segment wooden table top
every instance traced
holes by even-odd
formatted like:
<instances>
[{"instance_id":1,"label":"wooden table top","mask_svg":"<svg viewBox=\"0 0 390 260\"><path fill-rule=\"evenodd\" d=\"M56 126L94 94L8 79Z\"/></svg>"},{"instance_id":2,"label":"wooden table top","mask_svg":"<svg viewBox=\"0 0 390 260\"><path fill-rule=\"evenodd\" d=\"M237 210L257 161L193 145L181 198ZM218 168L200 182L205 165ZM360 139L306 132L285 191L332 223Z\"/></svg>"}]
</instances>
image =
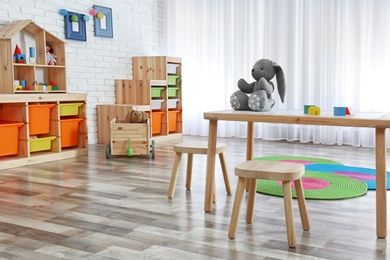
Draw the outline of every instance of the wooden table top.
<instances>
[{"instance_id":1,"label":"wooden table top","mask_svg":"<svg viewBox=\"0 0 390 260\"><path fill-rule=\"evenodd\" d=\"M341 116L334 116L332 111L321 111L321 115L310 115L304 114L303 108L302 110L273 110L265 112L247 111L226 110L218 111L204 112L204 119L213 120L239 121L252 122L282 123L291 124L323 125L335 126L358 127L385 128L390 128L390 113L384 112L358 112L353 115Z\"/></svg>"}]
</instances>

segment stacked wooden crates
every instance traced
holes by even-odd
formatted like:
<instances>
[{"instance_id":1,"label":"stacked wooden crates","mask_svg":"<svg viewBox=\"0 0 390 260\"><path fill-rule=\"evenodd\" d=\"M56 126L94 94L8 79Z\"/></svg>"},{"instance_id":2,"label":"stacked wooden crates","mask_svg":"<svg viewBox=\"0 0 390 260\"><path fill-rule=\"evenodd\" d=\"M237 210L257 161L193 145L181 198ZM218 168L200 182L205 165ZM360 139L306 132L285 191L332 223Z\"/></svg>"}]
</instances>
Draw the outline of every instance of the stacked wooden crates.
<instances>
[{"instance_id":1,"label":"stacked wooden crates","mask_svg":"<svg viewBox=\"0 0 390 260\"><path fill-rule=\"evenodd\" d=\"M153 140L159 141L180 138L182 138L182 80L181 76L182 66L181 58L162 56L140 56L132 58L133 80L116 80L116 104L149 105L151 110L150 112L152 133Z\"/></svg>"}]
</instances>

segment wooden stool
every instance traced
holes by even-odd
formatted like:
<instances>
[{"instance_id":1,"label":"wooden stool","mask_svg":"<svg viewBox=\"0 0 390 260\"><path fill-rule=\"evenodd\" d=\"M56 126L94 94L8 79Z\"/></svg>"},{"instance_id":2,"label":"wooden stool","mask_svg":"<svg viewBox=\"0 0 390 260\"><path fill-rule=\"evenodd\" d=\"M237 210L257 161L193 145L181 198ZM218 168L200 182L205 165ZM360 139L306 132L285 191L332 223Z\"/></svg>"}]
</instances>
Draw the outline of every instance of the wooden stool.
<instances>
[{"instance_id":1,"label":"wooden stool","mask_svg":"<svg viewBox=\"0 0 390 260\"><path fill-rule=\"evenodd\" d=\"M181 159L182 153L188 153L187 164L186 185L186 189L191 190L192 169L193 161L193 154L207 154L208 147L208 143L183 142L173 146L173 149L176 153L174 164L172 171L168 192L167 194L168 198L173 198L177 179L178 171ZM226 144L217 144L215 153L219 155L224 180L227 193L231 194L230 182L229 179L226 165L224 155L223 153L226 151ZM215 201L215 193L214 194L214 203ZM214 192L216 191L214 187Z\"/></svg>"},{"instance_id":2,"label":"wooden stool","mask_svg":"<svg viewBox=\"0 0 390 260\"><path fill-rule=\"evenodd\" d=\"M253 223L255 198L257 185L257 179L262 179L282 181L283 187L284 202L287 236L289 247L296 247L296 238L292 202L292 196L290 182L293 181L295 186L302 225L304 230L309 230L310 226L301 178L305 171L304 165L293 163L268 161L254 160L250 160L241 163L235 167L235 175L238 176L238 181L237 186L228 234L229 238L235 239L237 228L241 205L245 189L246 177L250 180L246 219L247 223Z\"/></svg>"}]
</instances>

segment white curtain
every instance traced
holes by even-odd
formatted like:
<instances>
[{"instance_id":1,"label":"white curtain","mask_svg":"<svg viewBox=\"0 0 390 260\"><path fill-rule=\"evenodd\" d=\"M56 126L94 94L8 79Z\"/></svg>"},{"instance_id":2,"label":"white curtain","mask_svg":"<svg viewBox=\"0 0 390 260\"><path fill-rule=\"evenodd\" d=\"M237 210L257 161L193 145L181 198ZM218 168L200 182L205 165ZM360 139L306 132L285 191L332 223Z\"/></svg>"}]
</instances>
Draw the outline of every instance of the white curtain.
<instances>
[{"instance_id":1,"label":"white curtain","mask_svg":"<svg viewBox=\"0 0 390 260\"><path fill-rule=\"evenodd\" d=\"M231 109L229 99L230 95L237 90L237 82L241 77L252 83L251 68L257 59L266 58L275 61L282 67L286 80L286 95L284 104L281 103L277 90L272 94L277 103L273 109L302 109L305 104L315 104L323 110L333 110L333 106L351 106L354 111L374 112L390 112L390 1L386 0L166 0L167 55L182 57L183 65L182 75L183 81L183 114L184 134L206 136L208 132L208 121L203 119L203 112L207 111ZM282 140L373 147L375 138L373 129L320 126L312 126L277 124L256 124L255 137L267 140ZM218 137L246 137L246 123L220 121L218 127Z\"/></svg>"}]
</instances>

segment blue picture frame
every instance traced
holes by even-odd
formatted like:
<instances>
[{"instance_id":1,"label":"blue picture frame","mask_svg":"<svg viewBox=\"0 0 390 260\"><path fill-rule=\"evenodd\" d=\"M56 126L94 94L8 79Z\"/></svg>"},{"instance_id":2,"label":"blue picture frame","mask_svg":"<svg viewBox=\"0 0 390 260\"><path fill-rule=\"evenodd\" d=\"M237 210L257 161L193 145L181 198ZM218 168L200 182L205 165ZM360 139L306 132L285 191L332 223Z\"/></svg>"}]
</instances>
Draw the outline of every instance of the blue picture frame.
<instances>
[{"instance_id":1,"label":"blue picture frame","mask_svg":"<svg viewBox=\"0 0 390 260\"><path fill-rule=\"evenodd\" d=\"M82 14L71 12L68 11L67 15L64 16L65 26L65 38L68 39L82 41L86 41L86 23L83 19L84 14ZM78 17L78 21L76 22L72 22L70 18L74 15Z\"/></svg>"},{"instance_id":2,"label":"blue picture frame","mask_svg":"<svg viewBox=\"0 0 390 260\"><path fill-rule=\"evenodd\" d=\"M97 15L94 16L94 35L98 37L114 38L113 37L113 30L112 13L112 9L108 7L99 6L97 5L93 5L93 9L95 9L99 14L99 12L104 14L104 18L102 20L98 18L97 19Z\"/></svg>"}]
</instances>

